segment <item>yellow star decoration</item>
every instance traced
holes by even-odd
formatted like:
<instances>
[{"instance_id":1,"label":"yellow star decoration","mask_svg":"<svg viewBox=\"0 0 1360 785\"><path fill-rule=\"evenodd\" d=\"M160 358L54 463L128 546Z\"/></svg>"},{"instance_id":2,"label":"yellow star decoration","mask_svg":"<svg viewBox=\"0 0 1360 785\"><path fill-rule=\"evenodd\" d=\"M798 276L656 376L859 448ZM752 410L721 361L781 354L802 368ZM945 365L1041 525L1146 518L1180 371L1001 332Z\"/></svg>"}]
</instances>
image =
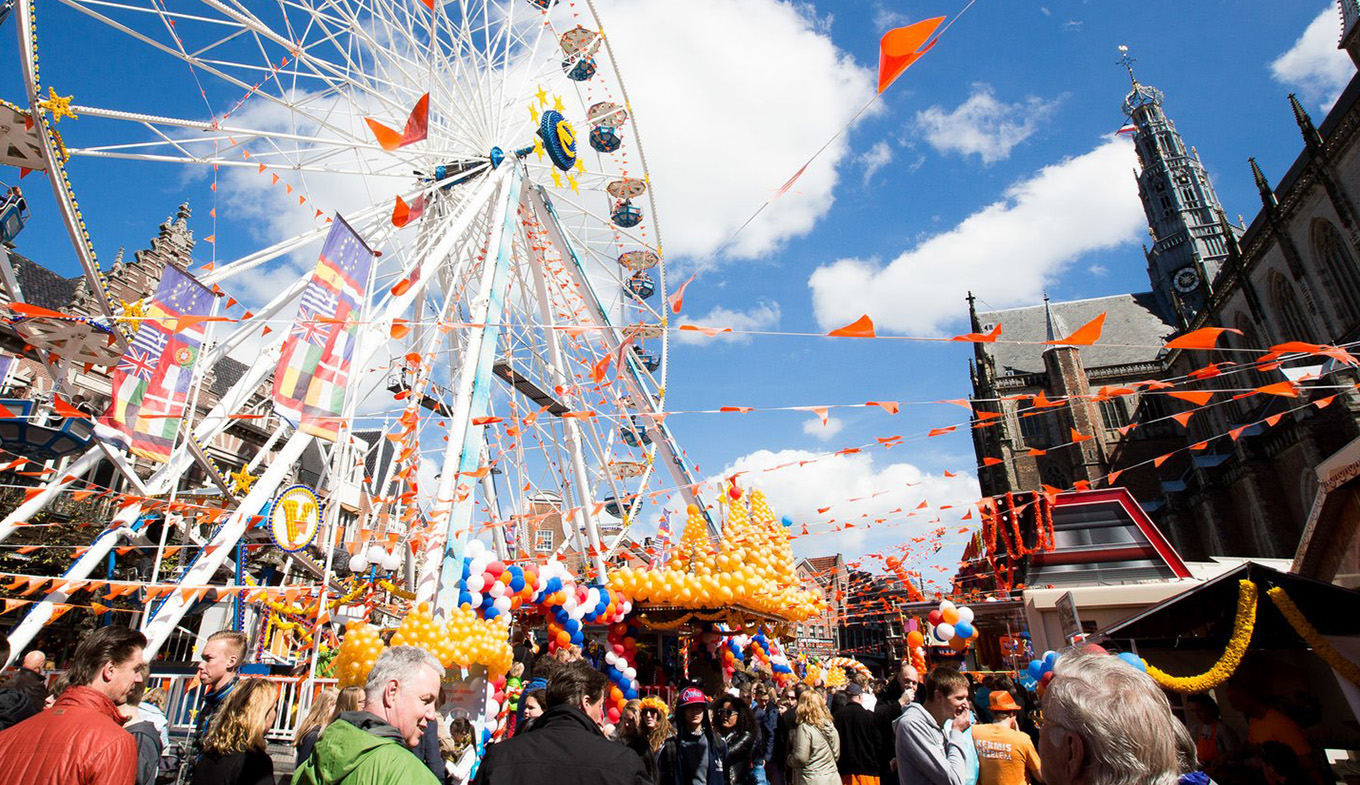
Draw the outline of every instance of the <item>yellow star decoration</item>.
<instances>
[{"instance_id":1,"label":"yellow star decoration","mask_svg":"<svg viewBox=\"0 0 1360 785\"><path fill-rule=\"evenodd\" d=\"M122 315L116 318L117 323L123 326L135 329L140 326L141 322L147 314L142 300L138 300L130 303L122 299Z\"/></svg>"},{"instance_id":2,"label":"yellow star decoration","mask_svg":"<svg viewBox=\"0 0 1360 785\"><path fill-rule=\"evenodd\" d=\"M582 175L586 174L586 170L584 165L583 158L578 156L576 160L575 167L576 171Z\"/></svg>"},{"instance_id":3,"label":"yellow star decoration","mask_svg":"<svg viewBox=\"0 0 1360 785\"><path fill-rule=\"evenodd\" d=\"M535 136L534 143L534 151L537 157L538 161L542 161L545 154L545 149L540 138Z\"/></svg>"},{"instance_id":4,"label":"yellow star decoration","mask_svg":"<svg viewBox=\"0 0 1360 785\"><path fill-rule=\"evenodd\" d=\"M73 96L69 95L64 97L58 96L53 88L49 85L49 98L38 102L39 109L51 112L54 122L59 123L63 117L77 118L76 112L71 110L70 105Z\"/></svg>"},{"instance_id":5,"label":"yellow star decoration","mask_svg":"<svg viewBox=\"0 0 1360 785\"><path fill-rule=\"evenodd\" d=\"M560 188L562 187L562 182L560 174L555 168L552 173L552 179L555 187Z\"/></svg>"},{"instance_id":6,"label":"yellow star decoration","mask_svg":"<svg viewBox=\"0 0 1360 785\"><path fill-rule=\"evenodd\" d=\"M243 465L239 471L229 473L233 490L236 494L241 495L248 494L258 477L249 473L247 465Z\"/></svg>"},{"instance_id":7,"label":"yellow star decoration","mask_svg":"<svg viewBox=\"0 0 1360 785\"><path fill-rule=\"evenodd\" d=\"M565 112L565 107L562 100L560 96L554 95L554 109L560 112Z\"/></svg>"},{"instance_id":8,"label":"yellow star decoration","mask_svg":"<svg viewBox=\"0 0 1360 785\"><path fill-rule=\"evenodd\" d=\"M540 122L539 117L539 112L531 103L528 108L532 120L534 124L538 124Z\"/></svg>"},{"instance_id":9,"label":"yellow star decoration","mask_svg":"<svg viewBox=\"0 0 1360 785\"><path fill-rule=\"evenodd\" d=\"M547 99L547 92L540 84L535 95L540 102L540 106L546 106L548 102Z\"/></svg>"},{"instance_id":10,"label":"yellow star decoration","mask_svg":"<svg viewBox=\"0 0 1360 785\"><path fill-rule=\"evenodd\" d=\"M570 189L573 193L579 193L578 183L574 176L568 175L567 178L567 182Z\"/></svg>"}]
</instances>

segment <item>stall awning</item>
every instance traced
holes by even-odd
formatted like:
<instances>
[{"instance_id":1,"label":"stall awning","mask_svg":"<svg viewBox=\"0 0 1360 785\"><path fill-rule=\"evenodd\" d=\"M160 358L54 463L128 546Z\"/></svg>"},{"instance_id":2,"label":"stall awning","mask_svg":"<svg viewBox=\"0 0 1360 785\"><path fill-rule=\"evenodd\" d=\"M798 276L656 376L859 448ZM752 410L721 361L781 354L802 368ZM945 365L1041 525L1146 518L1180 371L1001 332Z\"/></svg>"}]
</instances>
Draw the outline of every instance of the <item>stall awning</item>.
<instances>
[{"instance_id":1,"label":"stall awning","mask_svg":"<svg viewBox=\"0 0 1360 785\"><path fill-rule=\"evenodd\" d=\"M1250 645L1254 648L1293 648L1300 645L1300 638L1265 593L1268 589L1278 586L1283 588L1309 621L1324 635L1360 635L1360 593L1290 573L1285 573L1254 562L1247 562L1240 567L1181 593L1101 631L1101 635L1117 643L1136 641L1139 647L1222 650L1232 635L1240 581L1247 578L1257 584L1259 595L1256 623Z\"/></svg>"}]
</instances>

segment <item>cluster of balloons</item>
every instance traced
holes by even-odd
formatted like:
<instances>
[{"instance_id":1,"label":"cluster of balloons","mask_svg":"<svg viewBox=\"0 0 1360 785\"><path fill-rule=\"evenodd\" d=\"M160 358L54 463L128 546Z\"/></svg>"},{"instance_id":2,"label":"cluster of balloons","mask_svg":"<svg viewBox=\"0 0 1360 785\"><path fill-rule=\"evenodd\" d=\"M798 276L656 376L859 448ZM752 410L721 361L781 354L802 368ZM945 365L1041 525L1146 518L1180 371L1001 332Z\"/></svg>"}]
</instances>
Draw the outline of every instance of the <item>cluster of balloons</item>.
<instances>
[{"instance_id":1,"label":"cluster of balloons","mask_svg":"<svg viewBox=\"0 0 1360 785\"><path fill-rule=\"evenodd\" d=\"M610 574L610 584L636 600L689 608L712 608L737 604L792 621L801 621L821 613L824 605L820 593L803 590L795 572L789 532L775 516L760 490L744 494L733 484L726 502L727 518L721 542L715 544L709 539L706 521L697 506L690 505L682 536L663 569L622 568Z\"/></svg>"},{"instance_id":2,"label":"cluster of balloons","mask_svg":"<svg viewBox=\"0 0 1360 785\"><path fill-rule=\"evenodd\" d=\"M405 616L391 638L391 645L412 645L425 649L435 656L445 668L481 665L487 667L489 679L500 687L514 659L508 639L508 617L487 620L479 619L470 608L454 609L446 623L437 622L430 614L427 605L423 605ZM376 626L363 621L349 624L335 660L335 674L340 686L362 685L379 657L386 647Z\"/></svg>"},{"instance_id":3,"label":"cluster of balloons","mask_svg":"<svg viewBox=\"0 0 1360 785\"><path fill-rule=\"evenodd\" d=\"M604 672L612 683L606 702L608 716L611 723L618 723L626 703L639 697L640 688L637 679L636 660L637 650L636 629L621 622L611 624L606 637L607 646L604 656Z\"/></svg>"},{"instance_id":4,"label":"cluster of balloons","mask_svg":"<svg viewBox=\"0 0 1360 785\"><path fill-rule=\"evenodd\" d=\"M1062 654L1049 649L1040 659L1031 660L1023 674L1033 680L1036 693L1042 698L1054 675L1054 669ZM1143 672L1147 672L1147 664L1143 659L1130 652L1112 653L1097 644L1085 644L1080 646L1081 653L1110 655L1116 657L1135 669Z\"/></svg>"},{"instance_id":5,"label":"cluster of balloons","mask_svg":"<svg viewBox=\"0 0 1360 785\"><path fill-rule=\"evenodd\" d=\"M479 540L473 540L468 543L463 562L463 571L459 587L458 605L474 609L484 618L491 619L510 613L534 599L538 576L533 570L514 565L508 565L498 559Z\"/></svg>"},{"instance_id":6,"label":"cluster of balloons","mask_svg":"<svg viewBox=\"0 0 1360 785\"><path fill-rule=\"evenodd\" d=\"M926 671L925 648L925 637L919 630L911 630L906 637L910 664L920 673L924 674Z\"/></svg>"},{"instance_id":7,"label":"cluster of balloons","mask_svg":"<svg viewBox=\"0 0 1360 785\"><path fill-rule=\"evenodd\" d=\"M753 668L774 674L771 662L771 653L768 639L763 632L759 632L750 639L749 651Z\"/></svg>"},{"instance_id":8,"label":"cluster of balloons","mask_svg":"<svg viewBox=\"0 0 1360 785\"><path fill-rule=\"evenodd\" d=\"M861 672L871 676L873 675L864 664L853 658L840 656L828 658L827 662L828 666L842 669L848 671Z\"/></svg>"},{"instance_id":9,"label":"cluster of balloons","mask_svg":"<svg viewBox=\"0 0 1360 785\"><path fill-rule=\"evenodd\" d=\"M943 600L937 609L930 612L927 618L933 627L933 635L937 645L948 645L956 651L963 651L970 643L978 637L978 632L973 625L974 613L971 608L964 606L957 606L949 600Z\"/></svg>"}]
</instances>

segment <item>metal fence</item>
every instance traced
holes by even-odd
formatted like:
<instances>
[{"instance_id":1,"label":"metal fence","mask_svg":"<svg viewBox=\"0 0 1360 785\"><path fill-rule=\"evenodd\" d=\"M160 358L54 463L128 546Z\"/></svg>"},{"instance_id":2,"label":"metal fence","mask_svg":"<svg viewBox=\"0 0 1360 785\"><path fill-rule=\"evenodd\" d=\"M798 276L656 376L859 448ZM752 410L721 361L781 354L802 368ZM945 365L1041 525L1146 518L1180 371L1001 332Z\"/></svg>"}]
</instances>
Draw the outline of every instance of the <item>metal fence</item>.
<instances>
[{"instance_id":1,"label":"metal fence","mask_svg":"<svg viewBox=\"0 0 1360 785\"><path fill-rule=\"evenodd\" d=\"M306 716L316 697L323 688L336 686L336 679L307 679L299 677L261 676L279 687L279 692L276 701L276 716L273 724L266 734L266 740L291 744L297 727ZM191 674L153 675L148 680L148 689L161 688L167 692L165 712L169 721L169 730L172 735L188 736L194 726L194 718L201 706L202 692L197 686L190 687L196 678Z\"/></svg>"}]
</instances>

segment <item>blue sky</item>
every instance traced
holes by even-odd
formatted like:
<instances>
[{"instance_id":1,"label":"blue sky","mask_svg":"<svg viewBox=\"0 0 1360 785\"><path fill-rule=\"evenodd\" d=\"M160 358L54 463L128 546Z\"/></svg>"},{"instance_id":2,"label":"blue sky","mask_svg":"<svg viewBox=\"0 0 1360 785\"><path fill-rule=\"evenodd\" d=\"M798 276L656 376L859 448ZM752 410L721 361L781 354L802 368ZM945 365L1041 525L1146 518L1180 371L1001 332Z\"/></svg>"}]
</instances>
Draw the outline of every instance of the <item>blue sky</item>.
<instances>
[{"instance_id":1,"label":"blue sky","mask_svg":"<svg viewBox=\"0 0 1360 785\"><path fill-rule=\"evenodd\" d=\"M1044 290L1060 300L1147 289L1139 242L1147 232L1137 205L1131 149L1111 135L1125 122L1119 106L1130 85L1116 47L1129 45L1139 79L1166 92L1166 111L1204 160L1228 215L1252 217L1260 204L1245 159L1254 155L1270 178L1282 176L1302 145L1284 96L1297 91L1318 122L1354 69L1334 47L1340 27L1334 3L1009 1L981 0L780 199L730 245L722 242L859 109L872 92L878 38L888 27L958 11L961 4L854 2L781 3L776 0L597 0L646 139L673 284L696 271L680 321L791 333L821 333L868 311L886 334L937 336L966 331L965 288L996 308L1034 303ZM977 493L967 430L925 440L925 430L960 422L963 410L947 405L913 405L894 417L879 409L833 409L828 429L810 412L675 415L668 423L704 476L787 463L901 434L903 445L756 475L779 512L816 523L820 507L875 517L899 507L965 503ZM966 345L739 335L673 340L669 408L680 412L725 406L813 406L883 400L925 402L967 396ZM120 244L139 249L181 199L194 202L196 234L209 234L207 184L171 166L137 174L139 199L90 187L106 170L92 165L76 179L101 257L107 261ZM46 32L44 79L62 91L63 76L98 64L123 78L109 105L162 105L179 110L203 106L191 81L138 66L73 29ZM939 526L918 518L890 517L893 525L797 540L799 554L884 552ZM23 180L35 215L18 250L71 275L77 267L40 178ZM217 230L220 253L248 251L262 227L224 217ZM0 59L16 63L12 19L0 36ZM4 98L22 97L12 67L0 81ZM946 560L917 545L909 553L934 565ZM945 552L954 554L963 538L954 527ZM80 119L58 127L76 133Z\"/></svg>"}]
</instances>

